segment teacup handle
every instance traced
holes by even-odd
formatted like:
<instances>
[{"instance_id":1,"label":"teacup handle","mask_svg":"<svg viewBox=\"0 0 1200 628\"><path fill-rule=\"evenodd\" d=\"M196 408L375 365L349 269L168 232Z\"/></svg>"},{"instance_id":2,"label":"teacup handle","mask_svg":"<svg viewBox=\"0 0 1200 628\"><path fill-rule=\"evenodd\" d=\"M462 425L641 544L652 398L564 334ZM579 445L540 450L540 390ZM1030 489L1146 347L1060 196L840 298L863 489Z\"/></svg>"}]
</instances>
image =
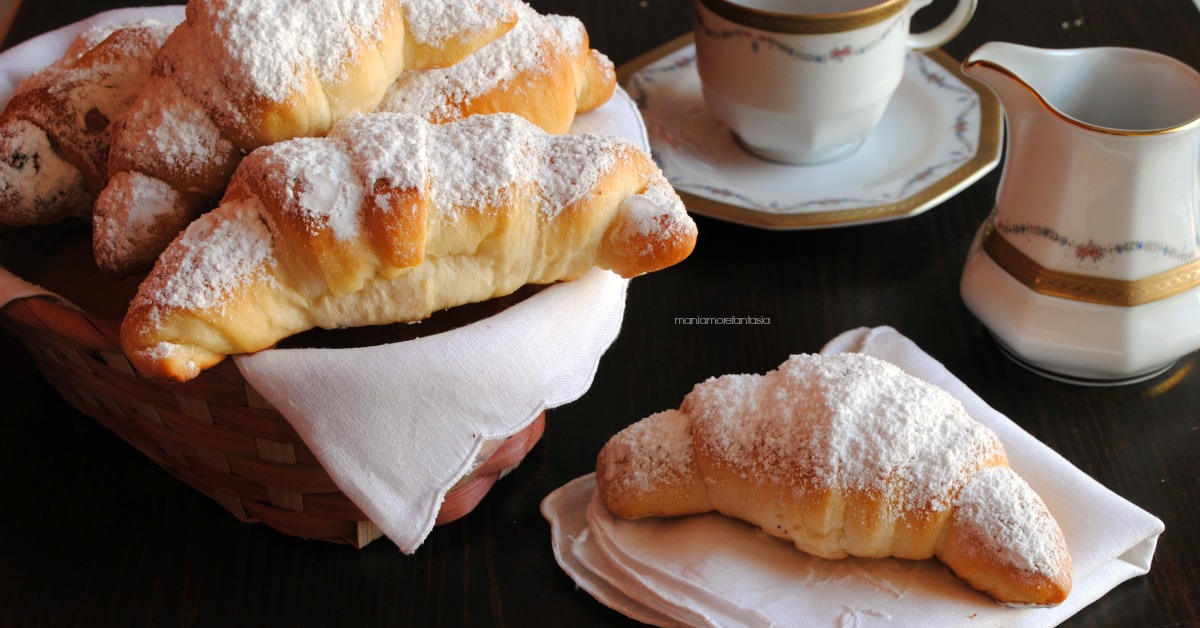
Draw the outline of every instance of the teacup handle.
<instances>
[{"instance_id":1,"label":"teacup handle","mask_svg":"<svg viewBox=\"0 0 1200 628\"><path fill-rule=\"evenodd\" d=\"M953 12L942 23L930 30L920 33L909 33L908 44L910 48L916 51L926 51L938 48L951 40L963 30L973 15L977 5L977 0L959 0ZM909 10L913 13L931 4L932 0L914 0Z\"/></svg>"}]
</instances>

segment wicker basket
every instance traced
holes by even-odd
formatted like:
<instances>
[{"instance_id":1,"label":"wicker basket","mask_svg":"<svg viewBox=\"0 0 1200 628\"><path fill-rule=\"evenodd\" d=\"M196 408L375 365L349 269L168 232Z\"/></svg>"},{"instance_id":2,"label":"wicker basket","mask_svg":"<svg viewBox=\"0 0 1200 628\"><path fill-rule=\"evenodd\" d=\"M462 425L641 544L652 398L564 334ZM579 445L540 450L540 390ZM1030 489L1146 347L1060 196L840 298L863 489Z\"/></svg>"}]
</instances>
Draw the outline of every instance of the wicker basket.
<instances>
[{"instance_id":1,"label":"wicker basket","mask_svg":"<svg viewBox=\"0 0 1200 628\"><path fill-rule=\"evenodd\" d=\"M379 529L342 493L284 417L244 380L229 359L184 384L154 382L137 376L119 347L119 321L91 314L49 298L23 298L8 304L0 313L0 324L28 347L38 369L69 403L124 439L164 469L216 501L242 521L261 522L288 535L349 544L360 548L382 535ZM521 461L540 438L544 427L544 413L525 430L491 448L477 468L448 494L436 521L440 525L469 513L501 475Z\"/></svg>"}]
</instances>

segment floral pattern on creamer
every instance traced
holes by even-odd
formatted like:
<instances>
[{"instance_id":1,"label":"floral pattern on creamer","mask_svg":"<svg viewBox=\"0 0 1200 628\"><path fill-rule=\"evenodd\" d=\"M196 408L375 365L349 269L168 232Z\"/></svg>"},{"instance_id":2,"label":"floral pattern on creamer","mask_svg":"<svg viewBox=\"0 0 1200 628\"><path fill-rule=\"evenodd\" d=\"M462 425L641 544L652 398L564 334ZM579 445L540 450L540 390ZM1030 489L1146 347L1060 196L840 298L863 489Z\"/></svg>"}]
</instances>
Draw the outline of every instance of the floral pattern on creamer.
<instances>
[{"instance_id":1,"label":"floral pattern on creamer","mask_svg":"<svg viewBox=\"0 0 1200 628\"><path fill-rule=\"evenodd\" d=\"M958 106L950 129L958 147L939 153L938 160L911 174L892 189L862 196L824 197L795 202L778 199L761 200L730 188L701 181L689 180L669 172L662 157L654 147L656 143L681 153L688 152L668 125L661 124L652 116L647 116L648 130L652 138L652 156L666 174L671 184L680 190L762 212L780 214L820 211L840 211L853 208L885 205L902 201L970 160L978 151L978 127L976 117L980 108L979 95L959 82L952 80L947 72L922 54L909 53L908 63L914 63L922 81L934 89L951 95ZM631 77L627 90L644 116L652 106L651 98L659 83L667 84L678 79L679 72L695 72L696 56L693 48L642 69Z\"/></svg>"},{"instance_id":2,"label":"floral pattern on creamer","mask_svg":"<svg viewBox=\"0 0 1200 628\"><path fill-rule=\"evenodd\" d=\"M1001 220L995 220L994 227L997 231L1006 235L1049 240L1062 247L1078 261L1085 264L1096 263L1106 260L1112 261L1116 256L1139 253L1144 253L1182 262L1191 261L1200 257L1200 251L1195 247L1185 249L1155 241L1133 240L1116 243L1098 243L1089 238L1086 242L1077 240L1048 227L1029 223L1011 223Z\"/></svg>"},{"instance_id":3,"label":"floral pattern on creamer","mask_svg":"<svg viewBox=\"0 0 1200 628\"><path fill-rule=\"evenodd\" d=\"M739 28L721 29L715 28L706 23L701 14L697 13L697 33L722 40L740 40L748 43L752 51L757 53L762 49L775 50L789 57L803 62L822 63L833 61L841 61L847 58L863 54L875 48L898 28L908 29L908 12L901 12L899 16L872 40L860 46L843 45L835 46L826 52L814 53L779 40L771 36Z\"/></svg>"}]
</instances>

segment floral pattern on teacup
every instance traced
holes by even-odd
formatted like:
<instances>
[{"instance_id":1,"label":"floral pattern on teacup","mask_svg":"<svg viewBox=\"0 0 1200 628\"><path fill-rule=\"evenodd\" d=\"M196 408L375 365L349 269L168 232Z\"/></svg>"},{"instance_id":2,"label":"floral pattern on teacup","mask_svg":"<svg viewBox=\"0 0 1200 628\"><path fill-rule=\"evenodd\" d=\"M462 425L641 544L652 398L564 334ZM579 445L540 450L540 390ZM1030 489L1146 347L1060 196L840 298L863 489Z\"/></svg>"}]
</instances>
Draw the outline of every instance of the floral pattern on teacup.
<instances>
[{"instance_id":1,"label":"floral pattern on teacup","mask_svg":"<svg viewBox=\"0 0 1200 628\"><path fill-rule=\"evenodd\" d=\"M842 61L850 57L864 54L872 50L899 28L908 29L908 12L902 12L872 40L862 45L838 45L824 52L812 52L769 35L740 28L716 28L706 23L702 15L697 14L696 33L722 40L736 40L748 43L752 51L756 53L763 49L772 50L782 53L789 57L803 62L822 63L833 61Z\"/></svg>"}]
</instances>

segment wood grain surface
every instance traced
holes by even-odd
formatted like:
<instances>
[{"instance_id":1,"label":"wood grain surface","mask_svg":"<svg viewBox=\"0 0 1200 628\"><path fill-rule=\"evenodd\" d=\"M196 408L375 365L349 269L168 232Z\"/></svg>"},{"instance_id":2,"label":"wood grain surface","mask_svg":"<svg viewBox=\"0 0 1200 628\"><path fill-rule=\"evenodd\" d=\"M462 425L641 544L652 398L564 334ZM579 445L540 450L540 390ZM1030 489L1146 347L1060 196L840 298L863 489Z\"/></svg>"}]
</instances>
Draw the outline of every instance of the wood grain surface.
<instances>
[{"instance_id":1,"label":"wood grain surface","mask_svg":"<svg viewBox=\"0 0 1200 628\"><path fill-rule=\"evenodd\" d=\"M969 242L994 202L1000 167L966 190L918 217L883 224L805 232L769 232L697 217L701 237L694 255L677 267L632 281L623 331L603 359L591 390L580 400L549 412L545 437L516 471L496 485L475 513L436 530L412 557L384 539L361 550L286 537L263 526L240 523L211 500L189 489L67 404L40 378L19 341L0 332L0 477L5 488L0 530L0 626L608 626L629 622L576 587L554 561L539 503L548 492L591 470L597 451L613 432L652 412L676 406L694 384L716 374L772 370L791 353L815 351L837 333L856 326L891 325L912 339L999 410L1098 481L1166 522L1151 573L1120 585L1064 624L1070 626L1200 627L1200 406L1200 359L1190 354L1166 375L1142 384L1112 388L1080 388L1035 376L1005 358L959 298L958 282ZM1200 68L1200 10L1189 0L983 0L973 21L945 50L959 60L986 41L1003 40L1043 47L1132 46L1163 52ZM576 15L588 25L593 45L620 64L691 30L691 0L530 0L542 12ZM108 8L136 4L114 0L24 0L4 47ZM676 317L756 316L770 318L770 324L746 326L677 326Z\"/></svg>"}]
</instances>

